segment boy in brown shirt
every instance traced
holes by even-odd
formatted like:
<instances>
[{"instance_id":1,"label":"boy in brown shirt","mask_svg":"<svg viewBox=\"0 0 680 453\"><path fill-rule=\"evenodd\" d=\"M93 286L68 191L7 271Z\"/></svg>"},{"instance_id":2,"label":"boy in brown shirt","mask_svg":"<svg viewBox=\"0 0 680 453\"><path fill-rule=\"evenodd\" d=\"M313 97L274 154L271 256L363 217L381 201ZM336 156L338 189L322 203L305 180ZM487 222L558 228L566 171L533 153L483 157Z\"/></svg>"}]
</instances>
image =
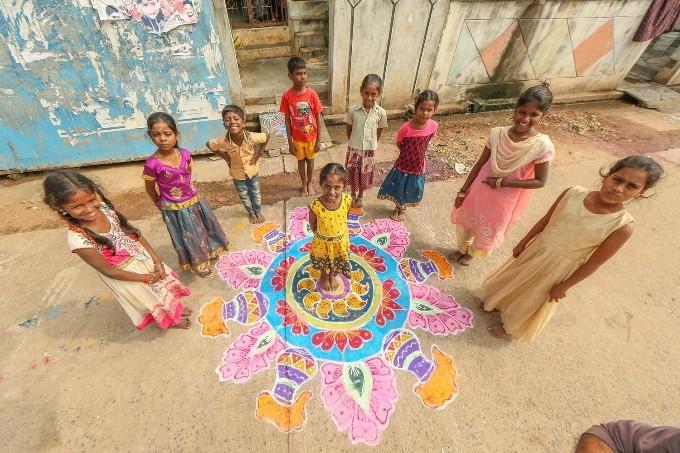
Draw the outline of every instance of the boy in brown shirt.
<instances>
[{"instance_id":1,"label":"boy in brown shirt","mask_svg":"<svg viewBox=\"0 0 680 453\"><path fill-rule=\"evenodd\" d=\"M249 132L245 130L245 112L239 106L229 105L222 110L222 114L224 126L227 131L226 135L215 138L207 142L208 149L223 158L228 164L230 173L239 196L248 214L250 223L262 223L265 219L261 212L261 197L258 172L259 168L258 160L262 155L269 139L268 135L264 133Z\"/></svg>"}]
</instances>

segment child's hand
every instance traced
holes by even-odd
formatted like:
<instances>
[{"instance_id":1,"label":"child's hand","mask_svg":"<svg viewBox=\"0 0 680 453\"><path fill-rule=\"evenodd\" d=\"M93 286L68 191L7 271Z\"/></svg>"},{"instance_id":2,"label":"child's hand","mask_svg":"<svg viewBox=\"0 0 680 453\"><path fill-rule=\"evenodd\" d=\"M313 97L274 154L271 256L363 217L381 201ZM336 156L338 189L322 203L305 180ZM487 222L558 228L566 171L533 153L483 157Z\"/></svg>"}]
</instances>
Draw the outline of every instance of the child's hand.
<instances>
[{"instance_id":1,"label":"child's hand","mask_svg":"<svg viewBox=\"0 0 680 453\"><path fill-rule=\"evenodd\" d=\"M457 209L461 207L462 206L465 199L464 197L458 197L455 199L454 206Z\"/></svg>"},{"instance_id":2,"label":"child's hand","mask_svg":"<svg viewBox=\"0 0 680 453\"><path fill-rule=\"evenodd\" d=\"M566 291L570 288L562 282L552 287L549 294L549 298L550 302L557 302L562 298L566 297Z\"/></svg>"},{"instance_id":3,"label":"child's hand","mask_svg":"<svg viewBox=\"0 0 680 453\"><path fill-rule=\"evenodd\" d=\"M319 152L320 151L320 147L321 143L320 142L319 137L317 137L317 140L315 144L315 154Z\"/></svg>"},{"instance_id":4,"label":"child's hand","mask_svg":"<svg viewBox=\"0 0 680 453\"><path fill-rule=\"evenodd\" d=\"M160 264L154 264L154 274L158 275L158 280L163 280L167 275L165 269L165 268L162 263Z\"/></svg>"},{"instance_id":5,"label":"child's hand","mask_svg":"<svg viewBox=\"0 0 680 453\"><path fill-rule=\"evenodd\" d=\"M498 177L487 177L484 182L490 187L493 189L497 189L498 188L496 184L497 184L497 180L501 178Z\"/></svg>"},{"instance_id":6,"label":"child's hand","mask_svg":"<svg viewBox=\"0 0 680 453\"><path fill-rule=\"evenodd\" d=\"M258 161L260 156L258 155L254 155L251 159L249 163L249 165L253 166L257 164Z\"/></svg>"},{"instance_id":7,"label":"child's hand","mask_svg":"<svg viewBox=\"0 0 680 453\"><path fill-rule=\"evenodd\" d=\"M520 242L513 248L513 252L512 253L514 258L518 258L525 248L525 244L523 242Z\"/></svg>"},{"instance_id":8,"label":"child's hand","mask_svg":"<svg viewBox=\"0 0 680 453\"><path fill-rule=\"evenodd\" d=\"M229 167L231 166L231 162L229 157L228 154L222 151L213 151L213 152L224 160L225 160Z\"/></svg>"}]
</instances>

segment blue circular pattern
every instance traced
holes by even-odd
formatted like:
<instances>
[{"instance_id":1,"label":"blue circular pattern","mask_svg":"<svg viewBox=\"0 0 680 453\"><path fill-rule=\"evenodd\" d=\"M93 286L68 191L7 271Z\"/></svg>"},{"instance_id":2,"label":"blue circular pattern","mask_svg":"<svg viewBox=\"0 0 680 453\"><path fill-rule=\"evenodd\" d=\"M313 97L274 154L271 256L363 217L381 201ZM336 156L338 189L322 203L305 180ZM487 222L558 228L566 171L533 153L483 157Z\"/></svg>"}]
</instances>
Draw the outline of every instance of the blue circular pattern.
<instances>
[{"instance_id":1,"label":"blue circular pattern","mask_svg":"<svg viewBox=\"0 0 680 453\"><path fill-rule=\"evenodd\" d=\"M305 289L297 290L299 282L309 277L306 267L310 253L304 249L311 241L311 237L302 238L290 244L287 250L278 254L271 263L261 281L260 290L269 300L269 307L265 319L289 345L306 349L317 359L342 363L360 361L380 353L384 339L392 330L401 328L405 324L410 306L410 295L408 285L398 271L398 261L383 249L361 236L353 236L349 241L353 245L375 251L375 257L382 259L384 270L376 270L360 256L350 253L351 270L363 272L362 284L369 284L369 290L361 298L366 300L366 304L358 310L349 310L350 316L340 317L329 311L326 320L320 318L315 310L305 308L302 300L310 291ZM393 316L378 316L381 312L380 305L384 294L382 286L390 281L398 294L393 300L402 309L391 311ZM288 309L308 327L303 331L294 332L294 323L285 323L285 316L281 307L288 303ZM317 339L324 338L358 336L363 336L360 344L352 346L349 341L336 341L329 348L327 341L323 348ZM282 285L280 278L277 282L277 272L284 262L291 262L294 273L288 275L286 285ZM292 288L292 300L286 300L286 287ZM303 321L303 315L312 322ZM316 336L316 343L312 340Z\"/></svg>"}]
</instances>

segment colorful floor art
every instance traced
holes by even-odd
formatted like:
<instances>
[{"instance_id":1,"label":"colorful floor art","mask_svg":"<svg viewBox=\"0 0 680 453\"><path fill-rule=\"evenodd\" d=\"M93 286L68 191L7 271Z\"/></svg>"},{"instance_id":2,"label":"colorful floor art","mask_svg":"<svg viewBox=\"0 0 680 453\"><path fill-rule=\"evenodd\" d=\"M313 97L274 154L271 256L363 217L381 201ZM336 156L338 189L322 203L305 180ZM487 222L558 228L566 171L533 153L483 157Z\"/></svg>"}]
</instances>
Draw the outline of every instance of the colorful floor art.
<instances>
[{"instance_id":1,"label":"colorful floor art","mask_svg":"<svg viewBox=\"0 0 680 453\"><path fill-rule=\"evenodd\" d=\"M472 311L458 305L453 297L424 284L431 275L443 279L453 278L453 269L444 256L436 251L421 251L423 261L404 256L409 245L409 233L402 223L381 219L363 225L360 221L363 211L354 209L350 214L351 278L341 277L341 285L336 291L326 292L318 284L319 273L310 267L309 248L312 236L306 207L291 212L285 233L279 225L268 223L254 229L254 242L267 245L269 251L255 250L241 251L223 255L216 265L220 275L231 288L243 291L227 302L219 297L204 305L198 318L204 336L230 335L228 321L252 327L238 337L226 351L216 372L221 381L241 383L275 364L276 378L272 388L261 392L256 399L256 417L271 422L284 433L302 429L306 420L306 404L312 396L310 381L318 374L321 400L339 430L345 432L352 443L378 444L394 410L398 395L394 370L408 371L415 377L414 392L428 408L441 409L456 397L455 370L452 358L435 346L427 353L412 329L420 329L435 335L457 334L472 327Z\"/></svg>"}]
</instances>

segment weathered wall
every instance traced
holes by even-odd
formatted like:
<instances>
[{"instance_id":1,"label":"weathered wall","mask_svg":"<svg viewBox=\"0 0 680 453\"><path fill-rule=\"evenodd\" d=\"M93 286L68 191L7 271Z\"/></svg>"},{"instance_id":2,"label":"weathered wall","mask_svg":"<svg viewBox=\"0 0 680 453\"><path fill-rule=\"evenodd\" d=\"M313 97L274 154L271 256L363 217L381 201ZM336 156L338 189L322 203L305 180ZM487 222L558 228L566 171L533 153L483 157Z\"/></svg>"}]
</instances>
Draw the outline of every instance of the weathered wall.
<instances>
[{"instance_id":1,"label":"weathered wall","mask_svg":"<svg viewBox=\"0 0 680 453\"><path fill-rule=\"evenodd\" d=\"M580 93L615 89L649 43L634 43L631 38L652 0L548 0L541 4L533 0L456 0L334 0L331 9L331 72L333 112L345 111L348 103L359 102L359 84L365 73L374 72L385 77L383 105L388 108L401 108L418 89L430 88L438 91L443 103L461 100L507 98L514 97L526 86L548 79L555 94Z\"/></svg>"},{"instance_id":2,"label":"weathered wall","mask_svg":"<svg viewBox=\"0 0 680 453\"><path fill-rule=\"evenodd\" d=\"M212 2L205 0L199 6L199 21L196 25L179 27L161 36L150 34L138 24L130 21L101 22L88 0L0 0L0 128L0 169L34 169L68 164L72 165L129 159L148 155L153 149L145 136L145 117L153 111L162 110L170 113L181 122L182 145L189 148L200 147L208 137L223 130L219 113L222 106L230 101L228 72L218 36L228 34L228 24L217 23ZM240 82L236 75L236 89L240 92Z\"/></svg>"}]
</instances>

